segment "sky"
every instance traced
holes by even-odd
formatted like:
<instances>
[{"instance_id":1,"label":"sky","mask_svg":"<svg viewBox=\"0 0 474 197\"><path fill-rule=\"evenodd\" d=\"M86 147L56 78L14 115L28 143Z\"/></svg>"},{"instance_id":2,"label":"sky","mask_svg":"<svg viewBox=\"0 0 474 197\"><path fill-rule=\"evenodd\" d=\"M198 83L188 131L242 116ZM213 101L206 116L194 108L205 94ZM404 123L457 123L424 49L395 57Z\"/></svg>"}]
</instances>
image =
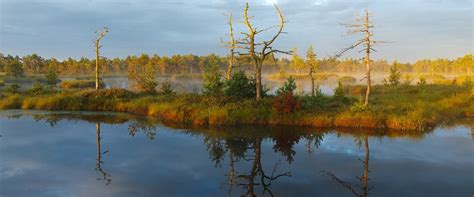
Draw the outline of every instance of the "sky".
<instances>
[{"instance_id":1,"label":"sky","mask_svg":"<svg viewBox=\"0 0 474 197\"><path fill-rule=\"evenodd\" d=\"M226 56L227 50L221 44L221 38L226 39L228 32L226 13L233 13L236 37L241 38L240 32L245 30L241 21L245 0L0 0L0 53L20 56L35 53L47 58L54 57L60 59L85 57L94 58L93 42L97 36L96 31L106 26L111 30L102 40L101 55L110 58L145 53L166 56L177 54L187 54L206 55L212 53ZM474 51L474 0L376 0L371 1L356 0L251 0L249 14L253 16L252 21L258 29L278 25L278 17L273 7L274 3L281 8L287 22L285 33L275 42L275 47L282 50L290 50L296 47L302 56L311 44L320 58L329 57L358 40L360 35L349 35L343 24L354 23L357 16L362 14L366 8L373 14L375 40L390 41L377 47L373 58L411 62L421 59L448 58L452 59ZM364 55L355 50L346 54L341 58L360 58ZM256 39L264 40L269 38L275 29L270 30Z\"/></svg>"}]
</instances>

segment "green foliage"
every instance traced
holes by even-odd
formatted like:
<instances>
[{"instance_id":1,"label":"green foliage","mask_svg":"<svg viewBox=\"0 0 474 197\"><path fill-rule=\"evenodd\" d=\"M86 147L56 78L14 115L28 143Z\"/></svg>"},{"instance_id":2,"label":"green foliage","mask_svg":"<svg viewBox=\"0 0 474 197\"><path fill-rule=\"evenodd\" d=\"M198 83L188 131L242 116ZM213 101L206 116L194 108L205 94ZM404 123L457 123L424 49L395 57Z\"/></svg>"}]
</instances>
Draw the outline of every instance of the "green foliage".
<instances>
[{"instance_id":1,"label":"green foliage","mask_svg":"<svg viewBox=\"0 0 474 197\"><path fill-rule=\"evenodd\" d=\"M46 83L49 87L50 88L50 92L52 92L57 83L58 79L58 76L56 72L52 69L50 69L47 74L46 77Z\"/></svg>"},{"instance_id":2,"label":"green foliage","mask_svg":"<svg viewBox=\"0 0 474 197\"><path fill-rule=\"evenodd\" d=\"M474 117L473 99L470 88L456 85L427 85L423 88L416 86L380 86L374 85L372 97L373 103L368 111L363 107L361 99L353 105L336 98L303 96L298 98L289 93L271 98L264 98L258 101L247 99L236 101L229 101L221 103L209 102L208 97L197 94L182 94L175 96L141 94L137 95L122 89L111 89L96 91L65 91L46 95L6 94L0 95L0 109L27 109L50 110L82 110L128 112L132 114L160 117L161 120L175 124L192 124L197 126L240 125L280 125L328 127L337 126L357 128L386 128L415 131L421 131L439 123L466 117ZM348 89L357 87L349 86Z\"/></svg>"},{"instance_id":3,"label":"green foliage","mask_svg":"<svg viewBox=\"0 0 474 197\"><path fill-rule=\"evenodd\" d=\"M256 95L256 89L255 80L253 79L248 78L243 71L239 71L239 72L234 73L231 79L226 82L226 86L224 90L224 94L227 96L241 99L248 98L254 98Z\"/></svg>"},{"instance_id":4,"label":"green foliage","mask_svg":"<svg viewBox=\"0 0 474 197\"><path fill-rule=\"evenodd\" d=\"M100 59L101 72L106 75L113 74L126 74L129 69L137 66L152 65L156 68L157 74L162 75L171 75L173 74L186 75L204 74L206 65L213 61L217 63L220 69L224 69L227 65L228 57L222 57L212 54L205 56L185 55L162 56L145 54L140 56L128 56L124 59L116 58L106 59L104 58ZM0 55L0 72L5 72L7 64L13 61L20 62L21 67L25 74L44 74L48 72L48 69L54 69L59 74L77 75L78 74L89 74L95 63L94 59L81 58L79 59L67 58L61 61L54 58L42 58L35 54L22 57L6 56ZM427 74L431 75L448 73L452 75L463 74L472 75L474 70L473 63L472 54L467 54L453 60L444 59L424 60L420 60L413 64L408 63L404 64L398 63L397 64L402 73L409 72L414 72L418 74ZM348 59L340 60L333 58L324 58L316 61L316 66L319 73L323 72L338 73L358 73L365 70L365 64L359 60L355 59ZM278 72L279 68L285 68L296 67L298 72L303 72L301 68L305 69L311 65L308 60L312 60L307 55L306 58L295 58L292 65L291 59L281 58L266 58L264 63L269 70ZM388 72L391 66L386 60L377 60L372 63L373 72ZM253 67L252 59L247 56L241 56L236 58L236 63L241 69L245 70ZM276 75L286 79L284 72L281 76L276 72ZM286 74L291 74L287 70Z\"/></svg>"},{"instance_id":5,"label":"green foliage","mask_svg":"<svg viewBox=\"0 0 474 197\"><path fill-rule=\"evenodd\" d=\"M300 73L301 71L305 66L305 61L298 55L297 50L295 47L292 51L292 58L290 63L290 67L294 69L297 73Z\"/></svg>"},{"instance_id":6,"label":"green foliage","mask_svg":"<svg viewBox=\"0 0 474 197\"><path fill-rule=\"evenodd\" d=\"M8 86L7 86L4 91L6 93L12 94L16 94L19 93L21 86L17 84L12 84Z\"/></svg>"},{"instance_id":7,"label":"green foliage","mask_svg":"<svg viewBox=\"0 0 474 197\"><path fill-rule=\"evenodd\" d=\"M173 88L172 90L171 84L167 81L161 83L160 88L159 94L166 95L173 95L174 93Z\"/></svg>"},{"instance_id":8,"label":"green foliage","mask_svg":"<svg viewBox=\"0 0 474 197\"><path fill-rule=\"evenodd\" d=\"M398 85L400 84L401 72L399 68L398 68L396 63L394 63L392 67L391 66L390 71L389 80L388 80L391 85Z\"/></svg>"},{"instance_id":9,"label":"green foliage","mask_svg":"<svg viewBox=\"0 0 474 197\"><path fill-rule=\"evenodd\" d=\"M367 105L365 105L364 99L360 96L359 96L356 102L350 107L350 111L353 113L356 113L367 112L369 109Z\"/></svg>"},{"instance_id":10,"label":"green foliage","mask_svg":"<svg viewBox=\"0 0 474 197\"><path fill-rule=\"evenodd\" d=\"M206 69L203 87L203 94L209 96L213 96L218 97L223 95L225 83L222 79L222 76L220 72L217 64L215 61L211 61L209 65L208 65Z\"/></svg>"},{"instance_id":11,"label":"green foliage","mask_svg":"<svg viewBox=\"0 0 474 197\"><path fill-rule=\"evenodd\" d=\"M39 81L35 81L33 84L31 89L30 90L31 94L36 95L42 95L46 92L43 86Z\"/></svg>"},{"instance_id":12,"label":"green foliage","mask_svg":"<svg viewBox=\"0 0 474 197\"><path fill-rule=\"evenodd\" d=\"M132 57L128 57L126 61L128 64L128 78L136 82L138 89L147 94L152 94L156 93L156 87L158 86L157 77L156 59L154 58L150 58L147 54L143 54L138 57L134 56Z\"/></svg>"},{"instance_id":13,"label":"green foliage","mask_svg":"<svg viewBox=\"0 0 474 197\"><path fill-rule=\"evenodd\" d=\"M462 85L468 87L472 87L473 85L473 81L472 81L470 76L466 76L463 81Z\"/></svg>"},{"instance_id":14,"label":"green foliage","mask_svg":"<svg viewBox=\"0 0 474 197\"><path fill-rule=\"evenodd\" d=\"M322 91L319 86L318 84L315 88L315 97L323 97L324 95L322 92Z\"/></svg>"},{"instance_id":15,"label":"green foliage","mask_svg":"<svg viewBox=\"0 0 474 197\"><path fill-rule=\"evenodd\" d=\"M346 96L344 90L344 88L341 82L339 80L338 85L335 89L334 96L332 97L337 98L345 98Z\"/></svg>"},{"instance_id":16,"label":"green foliage","mask_svg":"<svg viewBox=\"0 0 474 197\"><path fill-rule=\"evenodd\" d=\"M287 80L282 87L279 88L276 92L277 95L281 95L287 93L293 94L297 87L295 81L295 80L291 75Z\"/></svg>"},{"instance_id":17,"label":"green foliage","mask_svg":"<svg viewBox=\"0 0 474 197\"><path fill-rule=\"evenodd\" d=\"M5 86L5 81L4 80L0 80L0 87Z\"/></svg>"},{"instance_id":18,"label":"green foliage","mask_svg":"<svg viewBox=\"0 0 474 197\"><path fill-rule=\"evenodd\" d=\"M14 77L17 78L24 76L24 71L22 67L22 65L20 61L16 59L6 62L5 69L6 74Z\"/></svg>"},{"instance_id":19,"label":"green foliage","mask_svg":"<svg viewBox=\"0 0 474 197\"><path fill-rule=\"evenodd\" d=\"M312 46L310 46L307 51L306 53L306 57L305 64L314 72L315 72L319 69L319 65L317 59L316 60L316 55Z\"/></svg>"},{"instance_id":20,"label":"green foliage","mask_svg":"<svg viewBox=\"0 0 474 197\"><path fill-rule=\"evenodd\" d=\"M117 89L114 88L110 89L105 89L97 91L93 90L94 91L90 91L78 92L76 95L83 99L89 99L93 98L98 99L130 99L136 97L136 94L127 90L123 89Z\"/></svg>"},{"instance_id":21,"label":"green foliage","mask_svg":"<svg viewBox=\"0 0 474 197\"><path fill-rule=\"evenodd\" d=\"M412 81L413 81L411 77L409 76L411 75L404 75L404 78L403 85L407 86L411 85Z\"/></svg>"}]
</instances>

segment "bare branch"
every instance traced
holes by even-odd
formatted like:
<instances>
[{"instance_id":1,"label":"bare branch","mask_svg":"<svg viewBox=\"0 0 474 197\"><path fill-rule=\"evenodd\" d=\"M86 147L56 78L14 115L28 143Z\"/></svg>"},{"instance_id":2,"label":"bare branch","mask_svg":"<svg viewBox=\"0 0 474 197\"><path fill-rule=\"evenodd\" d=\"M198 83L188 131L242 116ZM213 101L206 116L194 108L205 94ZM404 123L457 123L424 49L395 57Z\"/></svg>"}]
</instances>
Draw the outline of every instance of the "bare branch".
<instances>
[{"instance_id":1,"label":"bare branch","mask_svg":"<svg viewBox=\"0 0 474 197\"><path fill-rule=\"evenodd\" d=\"M344 49L335 55L334 58L338 58L344 54L346 52L352 49L353 49L358 46L364 43L364 40L361 40L356 43Z\"/></svg>"}]
</instances>

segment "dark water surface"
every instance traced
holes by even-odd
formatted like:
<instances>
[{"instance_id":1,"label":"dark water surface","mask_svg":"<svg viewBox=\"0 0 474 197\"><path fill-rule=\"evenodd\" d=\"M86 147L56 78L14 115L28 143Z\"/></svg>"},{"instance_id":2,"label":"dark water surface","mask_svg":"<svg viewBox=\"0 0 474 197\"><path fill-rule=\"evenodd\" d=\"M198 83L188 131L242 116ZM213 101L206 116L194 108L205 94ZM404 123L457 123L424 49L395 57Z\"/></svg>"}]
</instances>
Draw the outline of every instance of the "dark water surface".
<instances>
[{"instance_id":1,"label":"dark water surface","mask_svg":"<svg viewBox=\"0 0 474 197\"><path fill-rule=\"evenodd\" d=\"M0 196L239 196L243 195L272 196L466 196L471 197L474 193L474 137L472 121L449 127L441 127L424 134L407 134L391 132L329 131L316 131L312 129L278 128L249 128L194 130L173 129L147 119L121 114L18 111L2 111L0 117Z\"/></svg>"}]
</instances>

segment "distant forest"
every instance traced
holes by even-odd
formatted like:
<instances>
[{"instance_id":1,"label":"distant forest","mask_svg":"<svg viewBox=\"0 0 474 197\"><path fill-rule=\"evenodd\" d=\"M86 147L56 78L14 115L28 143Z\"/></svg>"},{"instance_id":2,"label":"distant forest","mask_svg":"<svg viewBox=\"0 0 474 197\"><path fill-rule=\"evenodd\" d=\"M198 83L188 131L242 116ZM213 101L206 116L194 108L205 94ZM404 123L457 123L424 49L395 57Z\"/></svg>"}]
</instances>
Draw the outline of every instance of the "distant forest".
<instances>
[{"instance_id":1,"label":"distant forest","mask_svg":"<svg viewBox=\"0 0 474 197\"><path fill-rule=\"evenodd\" d=\"M130 69L146 65L154 67L158 75L179 74L203 74L208 65L218 65L222 70L226 69L228 62L228 57L211 54L206 56L186 55L174 55L170 57L164 56L142 54L139 56L128 56L124 59L118 58L100 58L100 68L102 74L127 74ZM48 59L35 54L27 55L23 57L0 54L0 72L9 75L9 73L38 74L45 74L51 69L62 75L87 75L93 73L95 66L95 59L82 58L76 59L69 58L61 61L54 58ZM391 67L395 65L401 72L408 73L441 74L448 74L471 75L474 68L473 63L473 55L469 54L453 60L446 59L424 60L419 60L413 64L407 63L388 62L385 60L379 60L372 62L372 71L380 73L388 73ZM318 68L317 72L324 73L355 73L353 74L367 72L362 60L350 59L323 58L318 60ZM281 58L271 57L266 59L262 70L267 73L306 73L303 57L294 55L288 58ZM240 70L253 70L253 66L252 59L247 56L239 56L236 60L236 68Z\"/></svg>"}]
</instances>

